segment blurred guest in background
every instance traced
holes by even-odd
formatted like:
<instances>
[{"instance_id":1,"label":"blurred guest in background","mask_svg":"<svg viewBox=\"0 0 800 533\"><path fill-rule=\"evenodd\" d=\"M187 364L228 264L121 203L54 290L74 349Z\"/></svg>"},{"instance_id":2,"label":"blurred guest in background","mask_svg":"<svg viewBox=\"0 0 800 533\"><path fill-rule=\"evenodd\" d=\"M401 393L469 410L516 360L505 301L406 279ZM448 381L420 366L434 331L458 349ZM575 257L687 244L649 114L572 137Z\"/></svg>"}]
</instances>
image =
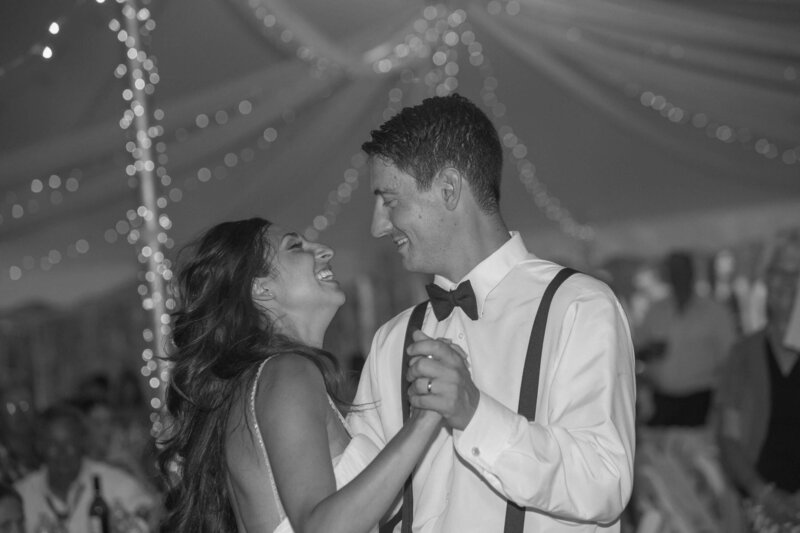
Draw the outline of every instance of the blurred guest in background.
<instances>
[{"instance_id":1,"label":"blurred guest in background","mask_svg":"<svg viewBox=\"0 0 800 533\"><path fill-rule=\"evenodd\" d=\"M89 532L89 508L95 493L93 479L99 476L102 495L112 510L112 524L114 533L149 532L148 519L156 520L151 514L156 502L154 496L146 491L139 482L122 470L87 457L87 427L82 413L75 407L66 403L53 406L43 412L39 421L37 444L44 462L42 468L29 474L17 482L15 488L22 494L28 533L56 532L81 533Z\"/></svg>"},{"instance_id":2,"label":"blurred guest in background","mask_svg":"<svg viewBox=\"0 0 800 533\"><path fill-rule=\"evenodd\" d=\"M22 499L18 492L11 486L4 483L0 483L0 533L25 533L25 520Z\"/></svg>"},{"instance_id":3,"label":"blurred guest in background","mask_svg":"<svg viewBox=\"0 0 800 533\"><path fill-rule=\"evenodd\" d=\"M111 381L107 373L102 371L98 371L90 374L81 379L78 384L75 393L75 397L79 398L84 401L104 401L108 402L111 394Z\"/></svg>"},{"instance_id":4,"label":"blurred guest in background","mask_svg":"<svg viewBox=\"0 0 800 533\"><path fill-rule=\"evenodd\" d=\"M150 490L156 490L159 476L155 462L156 458L155 439L151 437L149 427L141 417L131 417L130 413L118 410L105 400L93 400L85 401L76 400L75 403L84 414L88 424L89 438L87 442L87 457L122 469L132 475Z\"/></svg>"},{"instance_id":5,"label":"blurred guest in background","mask_svg":"<svg viewBox=\"0 0 800 533\"><path fill-rule=\"evenodd\" d=\"M720 368L736 338L735 319L726 307L709 298L699 295L695 290L695 275L692 255L677 251L668 255L663 266L665 277L671 290L667 297L653 303L646 313L635 338L637 356L643 363L640 367L643 386L651 387L654 413L644 417L647 424L653 426L672 426L695 427L705 426Z\"/></svg>"},{"instance_id":6,"label":"blurred guest in background","mask_svg":"<svg viewBox=\"0 0 800 533\"><path fill-rule=\"evenodd\" d=\"M115 431L115 414L109 402L105 399L97 398L83 399L79 398L72 402L82 411L86 420L89 433L86 450L88 458L108 462L109 451Z\"/></svg>"},{"instance_id":7,"label":"blurred guest in background","mask_svg":"<svg viewBox=\"0 0 800 533\"><path fill-rule=\"evenodd\" d=\"M156 451L155 440L150 434L151 424L149 418L149 410L135 372L131 370L124 370L109 386L105 393L102 385L90 387L88 395L79 389L71 402L83 412L87 421L90 435L87 446L87 456L92 459L99 460L127 471L149 489L155 491L161 482L156 463ZM81 383L102 383L98 375L92 375Z\"/></svg>"},{"instance_id":8,"label":"blurred guest in background","mask_svg":"<svg viewBox=\"0 0 800 533\"><path fill-rule=\"evenodd\" d=\"M798 285L800 281L800 229L779 233L765 270L767 324L765 328L747 336L734 346L731 357L723 370L717 402L718 412L718 439L722 462L727 473L742 495L751 527L755 531L800 531L800 366L798 362L800 347L796 342L800 328L800 304L798 300Z\"/></svg>"},{"instance_id":9,"label":"blurred guest in background","mask_svg":"<svg viewBox=\"0 0 800 533\"><path fill-rule=\"evenodd\" d=\"M23 385L17 384L0 391L0 482L12 483L39 466L39 459L33 446L35 429L35 421L32 406L32 396L30 390Z\"/></svg>"},{"instance_id":10,"label":"blurred guest in background","mask_svg":"<svg viewBox=\"0 0 800 533\"><path fill-rule=\"evenodd\" d=\"M126 368L121 371L115 381L115 385L110 393L110 398L112 406L117 414L127 420L137 419L140 421L145 420L149 420L149 407L141 386L140 378L140 374L136 371L130 368Z\"/></svg>"}]
</instances>

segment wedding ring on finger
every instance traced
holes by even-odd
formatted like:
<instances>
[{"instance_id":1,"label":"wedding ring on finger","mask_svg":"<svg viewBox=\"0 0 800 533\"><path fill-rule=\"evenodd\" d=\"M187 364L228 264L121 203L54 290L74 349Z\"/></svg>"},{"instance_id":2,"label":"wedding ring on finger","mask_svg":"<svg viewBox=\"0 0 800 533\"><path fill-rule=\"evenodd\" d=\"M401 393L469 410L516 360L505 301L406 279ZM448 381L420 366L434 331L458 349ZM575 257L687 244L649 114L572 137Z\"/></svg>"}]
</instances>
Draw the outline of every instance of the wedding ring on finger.
<instances>
[{"instance_id":1,"label":"wedding ring on finger","mask_svg":"<svg viewBox=\"0 0 800 533\"><path fill-rule=\"evenodd\" d=\"M427 388L427 394L429 394L431 393L432 385L432 379L430 378L428 379Z\"/></svg>"}]
</instances>

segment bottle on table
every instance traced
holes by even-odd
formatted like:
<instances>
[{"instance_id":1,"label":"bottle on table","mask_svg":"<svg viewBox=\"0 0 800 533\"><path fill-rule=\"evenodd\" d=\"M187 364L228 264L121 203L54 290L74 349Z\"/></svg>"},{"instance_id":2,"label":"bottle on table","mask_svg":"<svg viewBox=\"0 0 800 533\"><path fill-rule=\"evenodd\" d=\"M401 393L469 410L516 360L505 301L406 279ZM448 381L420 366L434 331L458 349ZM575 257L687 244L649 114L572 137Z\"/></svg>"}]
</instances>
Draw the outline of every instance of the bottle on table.
<instances>
[{"instance_id":1,"label":"bottle on table","mask_svg":"<svg viewBox=\"0 0 800 533\"><path fill-rule=\"evenodd\" d=\"M99 475L93 475L94 496L89 509L89 519L90 533L111 533L110 524L110 513L108 505L102 495L101 481Z\"/></svg>"}]
</instances>

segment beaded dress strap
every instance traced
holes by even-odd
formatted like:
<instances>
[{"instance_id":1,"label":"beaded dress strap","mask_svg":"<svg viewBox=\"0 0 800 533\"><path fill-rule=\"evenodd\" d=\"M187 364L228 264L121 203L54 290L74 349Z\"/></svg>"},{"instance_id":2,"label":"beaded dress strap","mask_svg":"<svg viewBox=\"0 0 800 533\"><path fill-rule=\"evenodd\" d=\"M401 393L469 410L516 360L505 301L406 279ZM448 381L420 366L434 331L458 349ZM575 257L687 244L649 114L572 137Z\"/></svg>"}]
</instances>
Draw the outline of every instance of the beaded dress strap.
<instances>
[{"instance_id":1,"label":"beaded dress strap","mask_svg":"<svg viewBox=\"0 0 800 533\"><path fill-rule=\"evenodd\" d=\"M250 394L250 413L260 447L263 459L264 459L269 478L274 500L279 513L281 523L286 517L284 509L278 495L277 489L272 472L268 456L256 415L255 403L259 380L263 369L265 365L269 360L269 358L261 362L254 379Z\"/></svg>"}]
</instances>

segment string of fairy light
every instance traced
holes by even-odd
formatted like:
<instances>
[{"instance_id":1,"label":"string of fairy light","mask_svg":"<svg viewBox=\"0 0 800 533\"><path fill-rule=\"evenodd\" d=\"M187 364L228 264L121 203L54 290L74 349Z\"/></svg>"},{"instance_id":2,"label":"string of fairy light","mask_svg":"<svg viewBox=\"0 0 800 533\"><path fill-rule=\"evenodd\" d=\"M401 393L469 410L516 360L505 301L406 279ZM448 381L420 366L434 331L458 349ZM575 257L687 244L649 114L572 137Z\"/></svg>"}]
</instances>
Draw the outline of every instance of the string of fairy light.
<instances>
[{"instance_id":1,"label":"string of fairy light","mask_svg":"<svg viewBox=\"0 0 800 533\"><path fill-rule=\"evenodd\" d=\"M459 36L439 31L429 22L444 17L446 10L439 6L427 6L403 41L372 62L373 70L378 73L392 72L411 58L429 56L436 67L426 77L441 75L436 70L458 68L458 61L448 61L441 65L435 63L452 51L431 51L432 45L441 39L443 45L452 48L456 38L468 49L470 63L484 71L482 97L498 121L503 118L505 107L496 97L497 81L482 53L482 47L470 29L463 30ZM637 99L644 105L675 124L689 124L723 142L744 144L751 141L756 153L791 164L798 161L799 148L780 150L776 144L763 137L756 137L746 129L716 122L703 112L691 113L669 102L664 96L648 90L639 90L629 83L623 89L628 97ZM34 178L29 185L32 197L25 199L13 192L6 193L6 213L0 212L0 224L6 219L18 219L27 214L36 214L42 210L48 199L50 204L59 205L79 190L83 171L73 167L66 178L64 173L55 173L46 178ZM551 218L563 221L558 223L569 234L588 235L591 231L570 221L570 216L536 176L536 167L523 156L517 162L520 179L537 204ZM316 71L335 70L336 66L326 59L318 56L309 47L293 42L295 37L289 29L282 27L276 17L258 0L249 0L248 4L264 32L276 42L295 47L297 56L309 62ZM330 227L343 203L349 201L348 191L357 183L354 172L359 173L364 162L354 154L351 167L343 172L344 179L329 193L322 213L314 217L308 235ZM185 193L201 183L208 183L212 175L223 180L227 169L252 160L255 152L251 147L224 154L222 163L215 168L200 167L195 176L187 178L182 187L173 184L166 196L171 202L180 201ZM59 249L50 249L38 259L25 255L8 273L12 280L20 279L24 272L38 267L47 271L66 257L76 257L86 252L91 239L83 237ZM196 127L203 128L215 123L221 127L235 110L220 109L212 113L199 113L195 119ZM528 151L508 125L500 125L503 142L515 157ZM130 209L125 217L103 232L106 242L115 243L119 235L126 235L132 222ZM487 12L496 15L503 13L513 16L520 12L520 2L492 0L487 5ZM264 149L277 138L277 129L265 128L257 142L257 148ZM176 141L181 142L189 137L188 128L178 128L175 132ZM244 100L238 103L238 111L245 115L252 106L251 102ZM454 23L464 17L463 11L457 10L448 15ZM447 83L457 83L455 76L447 76L443 86L438 91L446 90ZM567 31L567 39L576 40L576 31ZM794 71L787 66L786 75L789 80ZM124 64L115 74L124 76ZM59 24L49 24L54 30Z\"/></svg>"},{"instance_id":2,"label":"string of fairy light","mask_svg":"<svg viewBox=\"0 0 800 533\"><path fill-rule=\"evenodd\" d=\"M465 29L461 35L462 42L470 51L470 64L479 69L482 75L482 83L481 94L483 102L491 111L499 125L498 132L502 142L513 158L520 182L532 197L536 205L546 217L557 225L564 234L581 241L591 241L596 236L596 231L591 225L578 222L571 213L556 196L549 192L545 183L539 178L535 164L528 158L529 148L505 120L507 108L497 96L498 80L494 75L491 63L482 52L483 48L469 25L465 20Z\"/></svg>"},{"instance_id":3,"label":"string of fairy light","mask_svg":"<svg viewBox=\"0 0 800 533\"><path fill-rule=\"evenodd\" d=\"M158 170L162 186L167 190L166 194L158 199L158 207L164 209L169 202L180 202L188 192L195 190L199 185L211 182L212 178L225 179L233 168L253 161L258 150L266 150L274 144L278 137L278 126L274 124L266 127L248 143L222 155L219 164L198 167L194 174L184 179L182 185L175 183L165 170L165 142L155 144L162 160ZM63 180L62 173L53 173L47 178L33 178L29 185L34 197L22 198L25 193L9 191L5 196L4 208L8 210L5 216L0 210L0 225L9 220L40 213L44 202L36 197L46 191L48 182L53 190L49 196L51 205L60 205L69 198L66 193L78 192L82 177L90 173L79 168L69 170L69 177ZM271 35L272 41L279 42L284 46L296 49L298 57L308 62L311 67L313 76L334 80L341 70L325 58L319 57L306 46L298 43L293 33L277 24L274 16L256 0L250 0L249 5L253 10L253 15L260 19L266 35ZM246 116L252 112L258 104L248 99L243 99L225 108L196 114L191 125L177 127L173 133L175 142L184 143L190 139L193 131L203 130L213 126L224 127L234 115ZM108 244L114 244L141 225L141 218L137 216L138 209L128 209L125 215L101 233ZM77 257L71 251L75 246L71 244L63 247L69 253L63 253L58 249L51 249L40 258L41 270L49 270L61 261L62 257ZM26 271L35 269L38 263L34 257L29 255L19 259L18 264L10 267L9 276L12 281L20 280ZM151 93L159 78L154 64L147 63L152 83L144 87ZM130 164L126 170L131 188L137 188L136 167ZM79 238L81 254L87 252L93 240L89 235ZM280 119L285 125L294 122L295 112L288 108L282 114ZM109 28L116 33L122 32L120 39L128 38L117 19L109 22ZM121 63L114 71L114 75L121 79L127 75L127 66ZM129 125L135 115L129 109L120 122L121 126ZM152 31L156 24L149 18L144 22L144 31ZM135 142L127 142L126 149L130 152L135 149ZM163 135L163 128L157 126L151 134ZM131 97L131 92L128 88L122 96L128 101ZM163 118L163 111L157 109L154 114L158 118ZM170 247L174 244L170 238L163 243ZM134 242L138 239L138 232L133 231Z\"/></svg>"},{"instance_id":4,"label":"string of fairy light","mask_svg":"<svg viewBox=\"0 0 800 533\"><path fill-rule=\"evenodd\" d=\"M481 93L482 102L499 125L498 132L502 143L515 159L519 180L532 197L537 207L567 235L578 240L588 241L595 237L595 229L589 225L577 222L570 212L537 176L536 167L527 156L528 148L505 120L507 107L497 96L498 80L492 74L489 62L484 53L484 48L467 22L467 13L461 9L450 11L443 5L436 6L430 5L423 10L422 17L413 24L414 33L407 34L404 44L417 54L424 50L432 64L421 80L428 88L428 93L446 97L459 88L458 75L461 69L458 50L459 45L466 48L469 63L483 74ZM360 153L351 157L351 166L344 171L342 180L328 195L322 213L315 216L312 222L304 231L304 237L315 241L321 232L332 227L344 204L348 203L353 192L357 187L366 162L364 155ZM400 54L380 58L373 63L374 70L379 73L391 72L408 53L404 48L396 49ZM388 104L383 113L384 120L388 119L402 107L403 90L396 86L389 91ZM414 77L409 70L401 74L400 81L411 81Z\"/></svg>"},{"instance_id":5,"label":"string of fairy light","mask_svg":"<svg viewBox=\"0 0 800 533\"><path fill-rule=\"evenodd\" d=\"M627 80L618 82L618 88L628 98L639 103L643 107L650 110L671 124L693 128L704 133L709 138L725 144L737 145L767 159L789 165L800 164L800 144L793 146L782 146L775 140L753 131L749 128L736 125L716 118L710 113L700 110L692 110L674 101L663 91ZM485 8L490 15L502 15L517 16L522 9L519 0L490 0ZM649 48L646 52L658 56L668 56L672 59L681 59L686 57L687 49L679 44L668 45L663 43L659 46ZM789 83L797 82L800 78L797 67L793 65L785 65L782 72L783 81ZM565 30L563 36L566 41L576 43L582 39L582 33L578 28L570 27Z\"/></svg>"},{"instance_id":6,"label":"string of fairy light","mask_svg":"<svg viewBox=\"0 0 800 533\"><path fill-rule=\"evenodd\" d=\"M163 284L171 278L170 264L161 250L161 245L172 246L166 232L172 225L166 214L158 215L157 210L167 206L166 198L160 197L155 201L153 184L147 185L144 175L155 172L165 185L170 179L165 169L167 160L163 143L156 144L157 157L153 157L152 150L163 129L157 124L149 126L150 115L147 108L147 98L152 95L159 80L155 59L148 56L143 41L147 40L155 25L148 7L137 7L132 0L116 0L120 7L120 17L110 19L109 28L125 47L126 63L119 64L113 73L120 79L127 77L130 86L122 91L122 97L128 104L119 123L121 129L135 132L125 146L134 161L125 168L129 186L151 193L142 193L142 204L126 213L126 219L115 223L115 232L105 231L106 241L113 242L118 234L127 236L127 241L137 247L139 261L147 266L137 290L141 296L143 308L152 313L175 305L163 289ZM167 376L167 370L161 362L159 338L169 333L169 314L165 311L155 316L154 325L143 330L143 339L150 347L143 349L141 372L154 392L150 400L154 433L162 430L157 412L163 403L158 395ZM49 187L50 204L59 205L63 200L62 183L64 192L75 193L80 189L81 169L72 169L65 180L57 173L50 174L47 181L35 177L30 183L30 190L35 195L44 194ZM89 240L81 238L66 247L66 257L73 257L90 252ZM58 249L52 249L40 260L41 270L48 270L62 260L63 256ZM26 211L21 203L16 203L16 194L8 193L5 202L11 202L11 218L21 218ZM21 279L23 269L14 264L9 270L11 280ZM24 269L33 269L36 262L32 256L25 256L21 262ZM35 214L39 208L38 200L34 198L27 202L28 212ZM49 27L52 34L57 33L61 25L54 21ZM151 116L156 122L163 117L163 112L157 109ZM150 1L143 0L141 5L146 6ZM51 49L44 57L52 57ZM105 0L97 0L98 5Z\"/></svg>"},{"instance_id":7,"label":"string of fairy light","mask_svg":"<svg viewBox=\"0 0 800 533\"><path fill-rule=\"evenodd\" d=\"M153 323L142 330L142 337L146 344L141 354L142 363L141 372L153 392L150 399L152 431L155 436L163 429L158 411L162 408L161 390L168 377L168 368L163 359L164 339L170 332L170 310L174 308L175 302L165 289L172 276L171 263L165 256L162 247L170 248L173 244L167 233L172 225L168 215L158 212L169 204L165 196L158 196L158 177L163 187L172 181L166 170L167 158L166 145L158 140L164 130L158 123L165 115L159 108L149 113L149 102L160 79L156 60L148 54L146 44L156 25L148 6L150 0L143 0L140 8L131 0L116 0L121 6L120 18L111 18L107 27L125 47L126 63L120 63L113 72L118 79L127 78L129 85L122 92L122 98L128 104L119 122L121 128L132 132L131 139L126 142L125 148L133 160L125 168L128 186L139 189L141 205L126 213L127 222L115 224L115 232L126 235L128 243L137 247L137 259L144 267L140 272L138 290L143 308L153 319ZM108 241L112 234L106 230L105 236Z\"/></svg>"},{"instance_id":8,"label":"string of fairy light","mask_svg":"<svg viewBox=\"0 0 800 533\"><path fill-rule=\"evenodd\" d=\"M481 99L498 126L498 134L503 145L510 154L516 168L520 182L533 198L535 204L547 218L556 224L563 233L575 239L587 241L594 238L595 230L590 225L579 223L570 212L555 195L549 192L545 184L537 175L536 165L528 158L529 149L506 120L507 107L500 99L497 93L499 81L493 74L490 62L482 45L468 21L465 10L456 10L450 13L442 12L439 19L442 26L447 22L450 28L443 32L439 49L433 57L439 82L436 86L436 93L440 95L448 94L456 90L458 84L456 76L460 69L458 47L463 46L467 51L469 65L478 69L482 76Z\"/></svg>"},{"instance_id":9,"label":"string of fairy light","mask_svg":"<svg viewBox=\"0 0 800 533\"><path fill-rule=\"evenodd\" d=\"M792 147L780 146L776 141L772 140L745 127L738 127L729 123L717 120L705 112L694 112L676 103L672 102L665 96L656 91L638 88L636 84L626 83L621 88L630 99L637 100L644 107L651 110L672 124L692 127L705 133L708 138L727 144L737 144L742 147L753 151L758 155L770 160L778 161L788 165L800 163L800 145Z\"/></svg>"},{"instance_id":10,"label":"string of fairy light","mask_svg":"<svg viewBox=\"0 0 800 533\"><path fill-rule=\"evenodd\" d=\"M311 77L330 78L343 74L343 66L309 45L299 41L298 36L289 28L283 25L276 14L261 0L247 0L247 5L251 11L251 15L259 22L258 27L263 36L267 38L271 43L291 52L299 59L307 63L311 68Z\"/></svg>"},{"instance_id":11,"label":"string of fairy light","mask_svg":"<svg viewBox=\"0 0 800 533\"><path fill-rule=\"evenodd\" d=\"M254 159L255 151L252 146L262 150L269 148L277 140L278 131L274 126L265 128L250 146L224 154L222 163L213 168L206 166L198 168L195 174L185 179L182 187L172 183L169 175L162 175L161 180L163 187L170 187L166 196L158 199L160 209L167 207L168 200L176 203L182 200L186 192L196 189L198 185L210 182L212 178L223 179L228 175L227 170ZM332 79L342 70L324 58L318 56L309 48L295 42L292 33L278 24L275 17L260 2L251 0L248 5L253 9L253 15L261 21L266 35L278 33L280 37L271 39L296 48L298 57L308 62L312 68L312 75ZM204 129L215 123L220 126L225 125L233 113L248 114L253 110L253 102L243 99L232 109L219 109L212 113L200 113L196 115L192 126L177 128L174 133L176 142L185 142L190 138L192 129ZM139 212L147 213L141 208L129 209L124 217L103 232L105 241L110 244L117 242L121 236L127 237L129 244L135 244L140 238L140 229L143 219ZM17 280L22 277L23 271L35 268L36 262L32 256L26 256L21 260L22 268L12 265L11 280ZM338 189L343 198L349 198L348 187L357 187L357 171L351 169L345 172L345 182ZM61 251L53 249L41 258L42 269L48 270L61 261ZM80 238L77 247L81 254L90 250L90 239ZM13 195L15 218L21 218L25 211ZM127 171L131 179L130 187L136 187L135 166L129 165ZM281 117L286 124L294 121L294 113L288 110ZM119 78L126 76L126 65L120 64L114 74ZM130 125L132 117L129 109L121 121L121 126ZM171 221L163 214L160 220L165 230L171 228ZM112 31L120 31L119 21L112 21L109 26ZM353 157L354 166L363 166L363 161L359 162L360 154ZM174 243L167 236L163 244L171 248ZM37 189L38 178L31 181L31 189ZM331 203L337 211L341 203L335 200ZM135 149L134 143L128 143L127 147L130 152ZM71 250L76 247L70 244L68 256L75 257ZM140 288L140 294L146 295L144 283ZM158 143L157 148L163 152L164 143ZM315 217L316 226L320 226L320 217ZM130 99L130 91L123 94L126 99ZM73 174L80 174L80 169L73 169ZM29 210L29 214L36 214L37 209ZM76 191L78 182L74 180L76 185L71 187ZM140 261L145 262L146 258L140 255ZM169 259L163 263L169 268ZM167 304L174 305L174 301L168 300ZM61 203L60 196L55 203Z\"/></svg>"},{"instance_id":12,"label":"string of fairy light","mask_svg":"<svg viewBox=\"0 0 800 533\"><path fill-rule=\"evenodd\" d=\"M111 19L109 26L116 34L119 41L125 45L130 72L131 88L123 90L123 98L130 103L119 123L124 130L130 128L145 112L143 96L151 95L158 80L158 74L153 60L149 58L138 42L156 27L147 8L136 9L133 4L124 0L117 0L121 5L122 17L130 29L130 21L136 21L137 32L129 33L118 19ZM80 189L81 169L72 169L64 180L59 173L52 173L46 180L35 178L30 182L31 194L41 195L48 191L51 205L60 205L65 197L63 192L74 193ZM126 147L136 161L125 169L134 187L136 173L155 166L155 162L143 156L142 149L149 149L153 141L162 131L157 125L144 131L136 131L136 141L127 143ZM145 244L139 247L138 256L141 262L153 261L153 265L143 277L152 284L155 274L163 280L169 279L171 272L162 252L153 250L152 244ZM131 223L117 223L117 229L126 232L130 244L137 244L140 238L138 227L152 219L154 212L142 204L138 209L129 211L127 217ZM149 384L152 389L159 390L166 376L164 371L157 375L158 364L154 359L154 349L146 348L142 353L143 366L140 371L144 377L150 376ZM25 206L30 214L38 212L40 206L38 198L29 199L26 206L18 203L16 195L12 192L6 195L6 202L11 204L10 214L13 219L21 218L25 213ZM149 285L140 284L138 289L145 309L153 310L153 302L163 299L163 293L150 290ZM90 252L90 244L85 238L81 238L66 247L66 257L73 257ZM63 256L58 249L52 249L40 260L41 270L48 270L61 261ZM37 43L31 49L46 59L54 57L51 46ZM158 242L167 243L166 230L170 225L169 218L163 215L158 219L164 230L157 235ZM63 23L63 18L49 24L48 30L51 35L58 35ZM9 268L9 277L13 280L21 279L22 269L15 265ZM23 268L32 269L36 265L33 256L25 256L22 261ZM122 63L114 72L119 79L125 76L129 67ZM146 327L143 333L145 342L152 343L154 337L152 329ZM161 399L154 394L149 403L153 409L161 408ZM12 61L11 67L15 68L21 65L30 54ZM160 316L163 328L169 328L169 317L167 313ZM153 417L154 431L160 430L158 419ZM0 75L6 74L11 68L3 64ZM167 176L164 167L160 166L161 175ZM159 163L165 163L165 158L160 158ZM104 0L97 0L97 4L103 4Z\"/></svg>"},{"instance_id":13,"label":"string of fairy light","mask_svg":"<svg viewBox=\"0 0 800 533\"><path fill-rule=\"evenodd\" d=\"M643 89L628 81L619 87L625 94L673 124L689 126L704 131L708 137L726 143L747 146L766 158L794 164L800 161L800 147L782 148L776 143L747 129L716 121L707 113L690 111L669 101L667 97L652 89ZM0 212L0 224L42 212L48 205L59 206L79 192L83 176L91 174L85 169L73 168L32 179L28 188L31 193L8 191L5 196L3 208ZM444 51L430 52L431 45L441 38L444 45L452 47L455 38L448 33L442 35L429 23L447 12L442 6L427 6L404 40L372 62L374 71L380 73L392 72L410 58L430 56L434 66ZM297 57L309 62L317 73L338 69L329 59L318 56L308 47L297 43L291 30L281 26L276 16L259 0L247 0L264 33L274 42L295 48ZM66 258L77 257L88 252L92 240L88 235L60 247L48 250L38 258L26 255L8 270L11 281L20 280L25 271L36 269L49 270ZM183 187L172 185L165 199L175 202L181 200L185 191L210 180L211 174L223 179L227 169L253 159L254 151L250 147L224 154L222 164L213 169L201 166L194 177L187 178ZM463 30L460 40L468 49L470 63L478 65L485 73L482 95L497 120L503 118L505 106L496 99L496 81L487 62L482 60L482 47L471 30ZM537 179L535 166L523 157L517 164L521 180L541 208L553 218L570 219L559 212L563 207L549 194L541 181ZM359 171L359 159L354 155L354 163L344 174L344 178L328 196L325 209L313 219L310 229L328 229L342 204L348 201L347 190L354 184L353 171ZM54 43L53 39L40 39L24 54L0 67L0 76L5 74L25 60L35 57L52 58ZM126 235L134 223L129 209L125 216L103 232L105 241L113 244L120 236ZM491 15L518 15L522 7L517 0L491 0L485 7ZM232 111L222 109L212 113L199 113L194 120L200 129L213 123L224 125ZM528 149L507 125L501 126L504 143L515 155ZM49 37L59 36L69 16L64 15L46 25ZM262 149L272 143L277 136L276 128L265 128L256 146ZM667 53L675 57L683 57L686 52L680 47L681 53L676 56L675 46L664 46L653 53ZM789 65L783 70L786 81L797 80L797 69ZM565 31L565 38L574 41L581 38L579 30L571 28ZM188 138L187 128L178 128L175 132L176 141L181 142ZM238 104L239 112L246 114L253 104L244 100ZM575 229L570 222L564 222L568 233L581 232L583 228ZM456 21L465 15L460 9L448 15ZM120 78L125 75L125 65L121 65L115 73ZM449 61L446 68L458 68L458 61ZM150 31L155 22L145 21L145 31ZM161 176L165 186L169 186L169 176ZM433 68L428 76L438 76ZM457 77L448 75L451 84Z\"/></svg>"},{"instance_id":14,"label":"string of fairy light","mask_svg":"<svg viewBox=\"0 0 800 533\"><path fill-rule=\"evenodd\" d=\"M81 175L80 169L71 169L70 171L51 173L48 177L34 178L30 183L30 190L34 197L21 201L20 196L11 190L6 193L4 201L4 210L0 212L0 226L8 219L19 219L26 213L38 213L47 202L53 205L60 205L67 194L76 192L79 188ZM81 2L74 2L69 11L55 19L43 24L38 38L26 50L0 65L0 79L32 60L48 61L53 59L58 40L74 12ZM48 255L59 261L60 252L51 250ZM45 260L42 264L45 271L55 263ZM12 280L22 272L12 271L10 276ZM31 258L24 261L26 266L31 263ZM40 196L48 196L41 200Z\"/></svg>"}]
</instances>

